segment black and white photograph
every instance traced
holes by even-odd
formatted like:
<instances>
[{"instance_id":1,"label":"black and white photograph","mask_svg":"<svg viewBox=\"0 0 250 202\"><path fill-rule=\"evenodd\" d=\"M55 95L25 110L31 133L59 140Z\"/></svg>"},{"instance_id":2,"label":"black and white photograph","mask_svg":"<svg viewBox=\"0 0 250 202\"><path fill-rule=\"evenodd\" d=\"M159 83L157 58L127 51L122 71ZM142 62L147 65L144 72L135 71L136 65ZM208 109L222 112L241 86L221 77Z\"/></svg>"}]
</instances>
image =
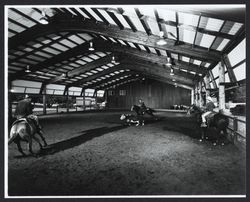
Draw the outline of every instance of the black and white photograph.
<instances>
[{"instance_id":1,"label":"black and white photograph","mask_svg":"<svg viewBox=\"0 0 250 202\"><path fill-rule=\"evenodd\" d=\"M4 5L4 85L4 198L14 199L19 198L140 198L197 197L246 198L246 192L246 4L169 4L106 4L92 5L88 4L66 5L23 5Z\"/></svg>"}]
</instances>

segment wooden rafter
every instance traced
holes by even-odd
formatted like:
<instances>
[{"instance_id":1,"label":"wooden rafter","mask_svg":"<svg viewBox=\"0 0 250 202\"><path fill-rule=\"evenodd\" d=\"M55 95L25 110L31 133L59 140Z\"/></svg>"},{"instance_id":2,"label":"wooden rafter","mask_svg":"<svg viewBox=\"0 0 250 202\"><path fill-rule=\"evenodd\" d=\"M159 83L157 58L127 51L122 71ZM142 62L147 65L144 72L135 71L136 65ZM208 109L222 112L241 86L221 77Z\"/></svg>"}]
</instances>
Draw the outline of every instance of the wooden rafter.
<instances>
[{"instance_id":1,"label":"wooden rafter","mask_svg":"<svg viewBox=\"0 0 250 202\"><path fill-rule=\"evenodd\" d=\"M96 49L104 51L105 50L111 50L114 52L118 52L125 55L136 57L140 59L142 59L146 61L153 62L163 65L165 65L167 61L167 58L164 56L159 56L155 54L144 52L146 51L140 51L133 48L130 48L126 46L121 46L116 44L112 44L112 46L110 43L99 41L99 42L94 44L96 44ZM175 61L175 66L174 64L173 68L178 69L180 68L188 71L192 71L203 74L204 73L206 73L206 68L198 66L199 65L190 64L180 61Z\"/></svg>"},{"instance_id":2,"label":"wooden rafter","mask_svg":"<svg viewBox=\"0 0 250 202\"><path fill-rule=\"evenodd\" d=\"M110 76L110 77L94 83L95 84L92 84L82 87L86 89L89 88L96 88L96 87L109 82L113 80L118 79L125 76L130 75L133 73L130 71L125 71L125 72L117 74L113 75L115 76Z\"/></svg>"},{"instance_id":3,"label":"wooden rafter","mask_svg":"<svg viewBox=\"0 0 250 202\"><path fill-rule=\"evenodd\" d=\"M109 63L111 60L111 56L109 55L104 57L103 57L92 62L86 64L78 68L72 70L68 72L67 71L67 75L61 75L50 80L48 83L54 83L65 78L66 77L72 77L88 71L95 69L97 67L101 66L101 65Z\"/></svg>"},{"instance_id":4,"label":"wooden rafter","mask_svg":"<svg viewBox=\"0 0 250 202\"><path fill-rule=\"evenodd\" d=\"M42 62L37 64L38 65L31 65L30 68L31 71L34 72L40 69L46 68L60 62L64 60L66 60L71 57L75 57L78 53L78 55L80 54L87 53L88 51L89 45L88 43L84 43L84 44L78 46L62 53L51 58ZM24 71L23 71L15 74L8 79L12 80L18 78L20 78L26 74Z\"/></svg>"},{"instance_id":5,"label":"wooden rafter","mask_svg":"<svg viewBox=\"0 0 250 202\"><path fill-rule=\"evenodd\" d=\"M47 26L42 26L38 25L17 35L12 37L9 41L9 48L12 49L16 48L16 47L42 35L43 36L57 31L65 31L86 32L105 35L103 36L111 37L147 46L152 47L163 50L167 50L174 53L178 53L183 55L192 56L208 62L219 61L220 59L220 52L215 50L207 52L205 48L197 47L192 49L192 45L186 44L182 44L175 47L175 41L170 39L166 39L168 44L161 46L156 44L160 37L153 35L148 36L146 33L138 31L136 33L128 29L121 30L116 26L112 25L108 26L102 23L95 24L90 20L85 19L84 21L77 19L72 18L68 19L63 18L53 21L56 23L52 23Z\"/></svg>"}]
</instances>

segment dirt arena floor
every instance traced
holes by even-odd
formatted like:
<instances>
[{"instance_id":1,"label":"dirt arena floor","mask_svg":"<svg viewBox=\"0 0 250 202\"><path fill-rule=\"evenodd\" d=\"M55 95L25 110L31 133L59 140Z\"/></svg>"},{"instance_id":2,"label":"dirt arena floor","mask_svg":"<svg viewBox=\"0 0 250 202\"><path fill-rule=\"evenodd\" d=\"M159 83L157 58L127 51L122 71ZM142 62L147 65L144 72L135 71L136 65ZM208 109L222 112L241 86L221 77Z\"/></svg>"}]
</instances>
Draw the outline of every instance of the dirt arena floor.
<instances>
[{"instance_id":1,"label":"dirt arena floor","mask_svg":"<svg viewBox=\"0 0 250 202\"><path fill-rule=\"evenodd\" d=\"M119 119L121 112L97 112L95 113L78 113L41 116L40 121L46 134L45 136L49 146L44 149L40 156L36 158L31 156L21 157L14 143L9 146L8 168L8 195L13 196L59 196L88 195L92 196L99 195L240 195L245 194L245 154L233 145L227 142L224 146L215 146L209 141L199 143L199 131L193 119L181 113L158 112L159 121L152 121L148 118L145 126L124 126ZM26 144L23 144L23 148L27 152ZM38 146L34 144L34 149L38 151Z\"/></svg>"}]
</instances>

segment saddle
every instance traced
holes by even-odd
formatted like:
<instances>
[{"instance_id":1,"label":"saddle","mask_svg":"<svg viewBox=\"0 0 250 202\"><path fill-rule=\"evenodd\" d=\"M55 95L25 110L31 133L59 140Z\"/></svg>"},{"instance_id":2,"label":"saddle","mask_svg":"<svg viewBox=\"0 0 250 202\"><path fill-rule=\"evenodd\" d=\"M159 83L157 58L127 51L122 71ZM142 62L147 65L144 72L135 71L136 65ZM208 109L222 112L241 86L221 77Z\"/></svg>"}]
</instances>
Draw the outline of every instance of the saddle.
<instances>
[{"instance_id":1,"label":"saddle","mask_svg":"<svg viewBox=\"0 0 250 202\"><path fill-rule=\"evenodd\" d=\"M37 127L37 126L35 122L36 122L34 119L26 117L21 117L23 118L20 118L16 120L13 122L11 127L16 124L24 121L25 122L30 126L28 127L32 127L32 122L34 126L35 124L36 129Z\"/></svg>"},{"instance_id":2,"label":"saddle","mask_svg":"<svg viewBox=\"0 0 250 202\"><path fill-rule=\"evenodd\" d=\"M28 125L29 123L27 120L27 118L20 118L16 120L12 123L12 126L18 123L23 121L27 123Z\"/></svg>"}]
</instances>

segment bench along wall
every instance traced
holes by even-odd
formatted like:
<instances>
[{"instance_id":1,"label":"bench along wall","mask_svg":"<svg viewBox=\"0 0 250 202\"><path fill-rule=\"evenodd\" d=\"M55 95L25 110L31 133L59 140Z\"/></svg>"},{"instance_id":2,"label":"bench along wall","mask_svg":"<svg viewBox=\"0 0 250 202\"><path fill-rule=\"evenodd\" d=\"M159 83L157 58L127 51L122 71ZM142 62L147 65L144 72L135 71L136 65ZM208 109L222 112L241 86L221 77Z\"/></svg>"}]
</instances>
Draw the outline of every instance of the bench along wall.
<instances>
[{"instance_id":1,"label":"bench along wall","mask_svg":"<svg viewBox=\"0 0 250 202\"><path fill-rule=\"evenodd\" d=\"M170 108L171 105L191 105L191 91L187 89L182 88L153 80L147 80L133 82L120 86L115 89L108 90L107 96L108 108L119 108L130 109L133 104L139 105L138 100L142 98L147 107L156 108Z\"/></svg>"}]
</instances>

